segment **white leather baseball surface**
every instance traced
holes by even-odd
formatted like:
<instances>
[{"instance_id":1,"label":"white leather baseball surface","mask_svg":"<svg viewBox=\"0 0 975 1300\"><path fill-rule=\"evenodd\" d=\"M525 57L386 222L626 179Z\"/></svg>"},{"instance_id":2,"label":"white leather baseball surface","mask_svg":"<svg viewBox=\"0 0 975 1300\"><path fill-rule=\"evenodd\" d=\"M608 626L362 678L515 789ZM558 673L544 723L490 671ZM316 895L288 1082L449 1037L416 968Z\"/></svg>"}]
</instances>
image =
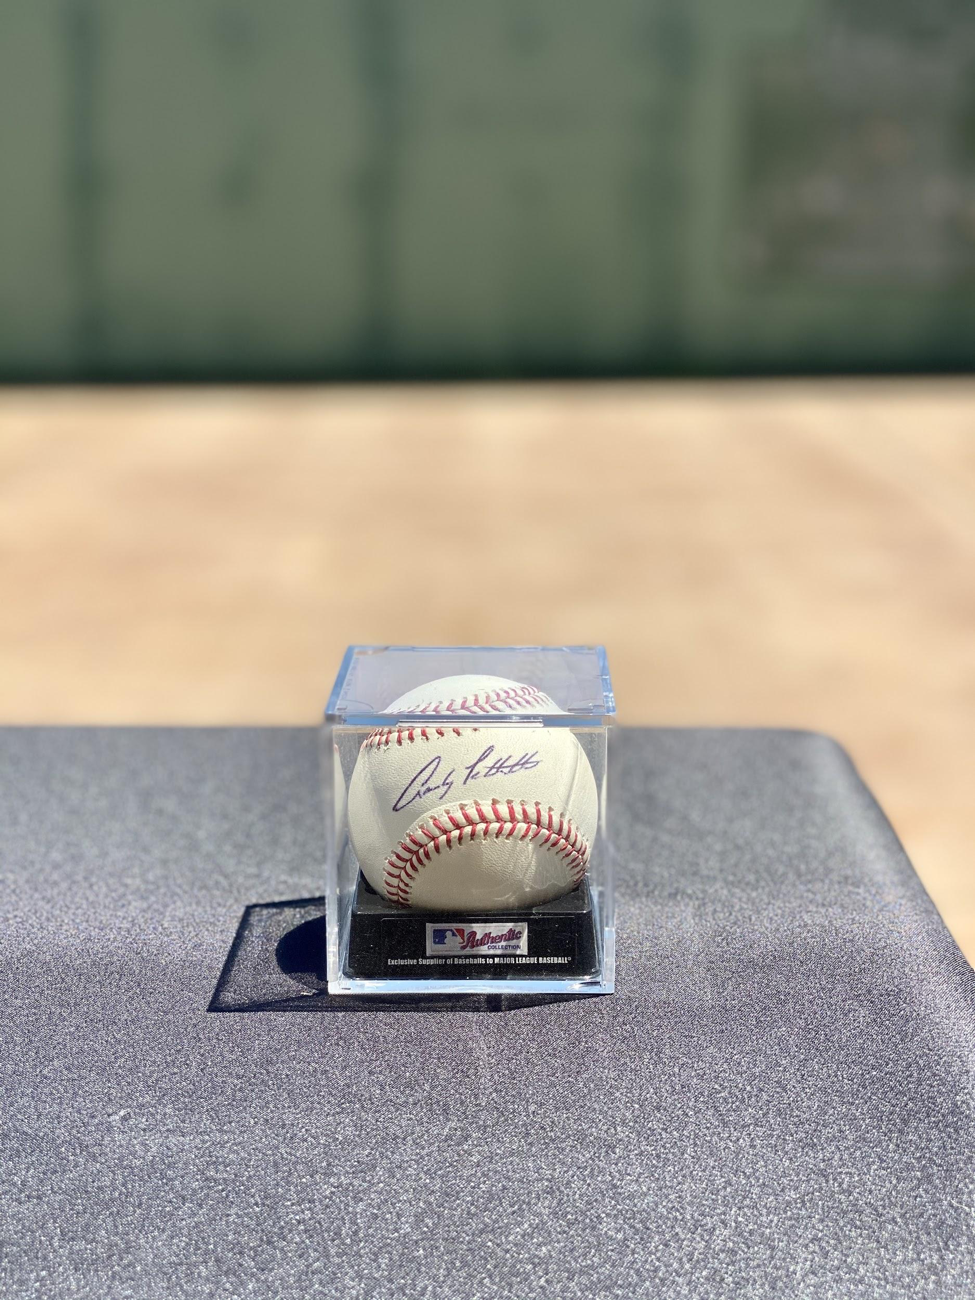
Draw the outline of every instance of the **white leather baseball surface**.
<instances>
[{"instance_id":1,"label":"white leather baseball surface","mask_svg":"<svg viewBox=\"0 0 975 1300\"><path fill-rule=\"evenodd\" d=\"M370 884L389 900L416 908L454 910L499 910L531 906L554 899L574 888L585 875L598 816L598 795L591 766L578 740L568 729L538 726L491 726L492 721L513 715L561 712L551 698L531 686L492 676L459 676L434 680L397 699L384 713L421 712L429 721L375 730L363 741L348 792L349 835L361 868Z\"/></svg>"}]
</instances>

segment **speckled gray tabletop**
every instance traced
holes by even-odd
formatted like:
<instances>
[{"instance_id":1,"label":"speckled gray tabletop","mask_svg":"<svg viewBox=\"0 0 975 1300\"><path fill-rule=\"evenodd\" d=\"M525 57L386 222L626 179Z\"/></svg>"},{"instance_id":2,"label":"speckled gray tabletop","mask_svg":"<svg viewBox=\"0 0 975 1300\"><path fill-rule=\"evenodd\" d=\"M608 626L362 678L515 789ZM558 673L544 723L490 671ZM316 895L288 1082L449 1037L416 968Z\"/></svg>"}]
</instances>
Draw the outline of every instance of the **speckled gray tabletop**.
<instances>
[{"instance_id":1,"label":"speckled gray tabletop","mask_svg":"<svg viewBox=\"0 0 975 1300\"><path fill-rule=\"evenodd\" d=\"M311 899L321 893L322 847L314 733L306 730L22 730L0 731L0 871L3 981L0 1295L9 1300L217 1297L526 1300L658 1297L972 1297L975 1293L973 1086L975 1079L975 977L953 944L879 810L840 749L822 737L790 732L628 731L616 745L614 802L621 862L617 996L511 1008L332 1013L311 956L321 910Z\"/></svg>"}]
</instances>

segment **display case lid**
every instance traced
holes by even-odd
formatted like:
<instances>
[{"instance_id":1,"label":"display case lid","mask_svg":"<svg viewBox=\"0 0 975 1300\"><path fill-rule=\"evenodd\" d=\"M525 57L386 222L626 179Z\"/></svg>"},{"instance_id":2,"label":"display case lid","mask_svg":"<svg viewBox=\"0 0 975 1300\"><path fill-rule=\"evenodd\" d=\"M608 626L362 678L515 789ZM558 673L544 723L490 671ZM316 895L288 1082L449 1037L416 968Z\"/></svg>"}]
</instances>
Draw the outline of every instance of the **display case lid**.
<instances>
[{"instance_id":1,"label":"display case lid","mask_svg":"<svg viewBox=\"0 0 975 1300\"><path fill-rule=\"evenodd\" d=\"M347 648L325 711L327 721L351 725L388 725L388 706L427 682L461 676L478 676L500 678L535 688L553 700L559 711L544 710L545 725L603 725L613 720L615 705L605 649L601 646L425 646L353 645ZM426 712L398 708L398 719L426 718ZM530 707L519 711L522 719L533 716Z\"/></svg>"}]
</instances>

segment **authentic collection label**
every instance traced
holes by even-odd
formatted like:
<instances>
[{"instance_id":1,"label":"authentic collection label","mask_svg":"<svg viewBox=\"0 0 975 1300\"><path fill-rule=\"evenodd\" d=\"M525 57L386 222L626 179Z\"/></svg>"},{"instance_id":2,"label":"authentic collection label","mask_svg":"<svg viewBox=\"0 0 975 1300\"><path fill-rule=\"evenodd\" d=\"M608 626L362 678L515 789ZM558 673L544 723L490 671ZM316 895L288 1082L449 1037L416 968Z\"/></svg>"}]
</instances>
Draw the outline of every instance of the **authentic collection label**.
<instances>
[{"instance_id":1,"label":"authentic collection label","mask_svg":"<svg viewBox=\"0 0 975 1300\"><path fill-rule=\"evenodd\" d=\"M460 924L456 925L426 924L426 956L443 956L459 954L528 954L528 927L526 923L501 921L490 925L480 924Z\"/></svg>"}]
</instances>

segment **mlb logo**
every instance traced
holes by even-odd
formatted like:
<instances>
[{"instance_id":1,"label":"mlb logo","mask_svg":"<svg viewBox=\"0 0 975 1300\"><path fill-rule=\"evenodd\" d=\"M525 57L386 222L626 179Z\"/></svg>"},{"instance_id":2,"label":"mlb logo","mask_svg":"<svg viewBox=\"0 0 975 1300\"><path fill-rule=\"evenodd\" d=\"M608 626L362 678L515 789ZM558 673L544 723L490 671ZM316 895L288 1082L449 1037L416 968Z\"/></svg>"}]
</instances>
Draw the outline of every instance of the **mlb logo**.
<instances>
[{"instance_id":1,"label":"mlb logo","mask_svg":"<svg viewBox=\"0 0 975 1300\"><path fill-rule=\"evenodd\" d=\"M442 927L431 927L431 942L434 947L445 947L449 944L453 946L452 941L455 937L462 945L464 937L464 930L460 927L440 928Z\"/></svg>"}]
</instances>

